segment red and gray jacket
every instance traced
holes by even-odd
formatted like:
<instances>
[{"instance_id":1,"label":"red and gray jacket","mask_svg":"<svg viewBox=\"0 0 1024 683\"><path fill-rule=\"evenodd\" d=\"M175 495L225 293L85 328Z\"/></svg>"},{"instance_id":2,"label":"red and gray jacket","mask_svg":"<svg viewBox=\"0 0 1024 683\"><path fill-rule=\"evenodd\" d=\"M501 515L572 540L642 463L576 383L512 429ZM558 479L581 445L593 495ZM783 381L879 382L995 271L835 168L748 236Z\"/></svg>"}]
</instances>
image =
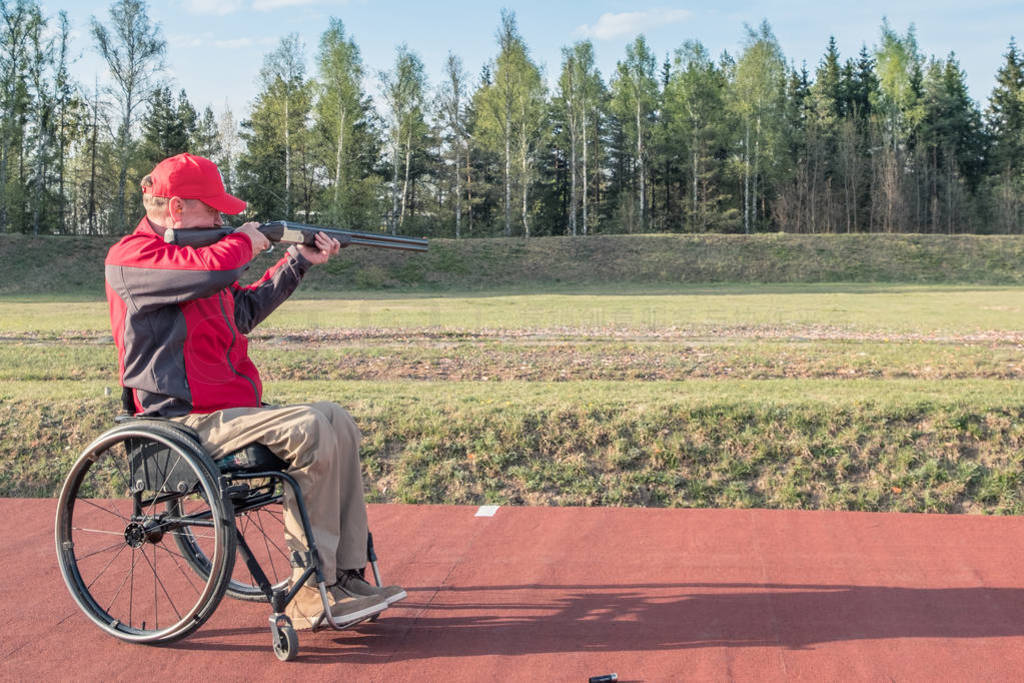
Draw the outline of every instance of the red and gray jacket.
<instances>
[{"instance_id":1,"label":"red and gray jacket","mask_svg":"<svg viewBox=\"0 0 1024 683\"><path fill-rule=\"evenodd\" d=\"M245 234L231 234L211 246L197 248L168 245L144 217L135 230L109 249L105 264L106 289L114 340L118 350L121 382L129 405L140 415L171 417L235 407L260 407L263 387L257 370L247 354L247 334L293 293L311 264L293 248L256 282L244 288L236 281L252 258L251 242Z\"/></svg>"}]
</instances>

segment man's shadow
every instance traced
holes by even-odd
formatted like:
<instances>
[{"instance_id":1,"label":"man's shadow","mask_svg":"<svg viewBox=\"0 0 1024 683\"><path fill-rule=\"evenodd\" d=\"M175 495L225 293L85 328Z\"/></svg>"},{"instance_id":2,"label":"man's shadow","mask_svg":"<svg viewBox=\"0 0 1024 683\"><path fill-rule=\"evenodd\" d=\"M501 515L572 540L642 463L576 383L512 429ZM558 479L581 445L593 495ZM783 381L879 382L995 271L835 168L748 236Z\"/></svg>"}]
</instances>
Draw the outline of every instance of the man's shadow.
<instances>
[{"instance_id":1,"label":"man's shadow","mask_svg":"<svg viewBox=\"0 0 1024 683\"><path fill-rule=\"evenodd\" d=\"M628 585L422 587L409 589L409 598L392 614L343 633L322 633L303 638L300 660L310 662L346 662L375 663L426 658L547 653L658 651L708 647L774 647L801 649L828 642L896 638L986 638L1024 635L1024 589L986 587L926 589L875 586L708 583L632 584ZM218 650L218 644L201 642L231 634L205 628L176 648ZM228 645L223 649L246 649Z\"/></svg>"}]
</instances>

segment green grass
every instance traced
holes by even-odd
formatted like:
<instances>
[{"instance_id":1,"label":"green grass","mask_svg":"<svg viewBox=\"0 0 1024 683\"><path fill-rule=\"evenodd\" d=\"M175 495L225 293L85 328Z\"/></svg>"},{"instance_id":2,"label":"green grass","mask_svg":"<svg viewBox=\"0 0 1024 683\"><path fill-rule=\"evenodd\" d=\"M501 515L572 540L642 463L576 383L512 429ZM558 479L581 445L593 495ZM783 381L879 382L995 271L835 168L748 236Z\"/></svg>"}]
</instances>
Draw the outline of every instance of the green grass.
<instances>
[{"instance_id":1,"label":"green grass","mask_svg":"<svg viewBox=\"0 0 1024 683\"><path fill-rule=\"evenodd\" d=\"M1024 406L1024 389L1018 381L695 380L684 382L344 382L310 381L274 383L267 392L268 400L285 403L317 398L335 400L351 408L364 433L363 457L371 500L418 503L709 506L1008 513L1024 512L1020 495ZM24 381L5 386L0 397L0 447L8 455L0 479L0 491L20 495L52 495L75 454L108 424L117 409L115 396L105 396L102 381L54 382Z\"/></svg>"},{"instance_id":2,"label":"green grass","mask_svg":"<svg viewBox=\"0 0 1024 683\"><path fill-rule=\"evenodd\" d=\"M452 382L499 380L551 381L611 380L629 382L699 379L1015 379L1024 372L1024 359L1011 336L1000 342L971 342L908 340L899 341L851 340L752 340L732 338L684 341L677 339L606 340L540 340L478 335L471 338L405 337L399 340L374 337L355 340L296 337L257 339L249 350L265 380L446 380ZM0 381L49 380L116 380L117 357L112 343L51 340L0 344Z\"/></svg>"},{"instance_id":3,"label":"green grass","mask_svg":"<svg viewBox=\"0 0 1024 683\"><path fill-rule=\"evenodd\" d=\"M712 333L720 327L799 329L818 326L865 332L887 332L893 334L1024 330L1024 287L987 287L793 284L789 285L736 285L680 287L672 291L635 287L618 290L507 295L494 293L471 296L343 296L293 300L270 316L260 329L260 334L273 334L275 330L390 329L430 329L439 331L532 330L572 334L620 330L670 332L679 327L686 334ZM45 297L0 297L0 334L108 334L109 326L105 301L68 302Z\"/></svg>"},{"instance_id":4,"label":"green grass","mask_svg":"<svg viewBox=\"0 0 1024 683\"><path fill-rule=\"evenodd\" d=\"M290 301L253 335L251 350L266 379L266 400L283 403L329 398L349 407L365 434L363 457L371 501L580 505L711 506L992 513L1024 513L1024 354L1024 286L821 283L678 285L624 283L609 286L558 284L549 292L480 291L474 294L352 292ZM53 294L0 297L0 495L53 495L75 455L110 424L118 408L116 365L104 302L82 298L71 301Z\"/></svg>"}]
</instances>

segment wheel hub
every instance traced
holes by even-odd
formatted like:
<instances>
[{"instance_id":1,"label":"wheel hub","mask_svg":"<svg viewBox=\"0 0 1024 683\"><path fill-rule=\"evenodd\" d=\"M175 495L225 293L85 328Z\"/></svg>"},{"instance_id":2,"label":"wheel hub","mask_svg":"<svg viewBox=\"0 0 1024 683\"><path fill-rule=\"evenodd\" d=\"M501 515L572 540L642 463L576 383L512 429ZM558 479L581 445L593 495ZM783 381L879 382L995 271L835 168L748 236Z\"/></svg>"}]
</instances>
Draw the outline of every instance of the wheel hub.
<instances>
[{"instance_id":1,"label":"wheel hub","mask_svg":"<svg viewBox=\"0 0 1024 683\"><path fill-rule=\"evenodd\" d=\"M138 548L146 542L147 536L145 529L141 524L133 522L126 527L124 534L125 539L128 545L133 548Z\"/></svg>"}]
</instances>

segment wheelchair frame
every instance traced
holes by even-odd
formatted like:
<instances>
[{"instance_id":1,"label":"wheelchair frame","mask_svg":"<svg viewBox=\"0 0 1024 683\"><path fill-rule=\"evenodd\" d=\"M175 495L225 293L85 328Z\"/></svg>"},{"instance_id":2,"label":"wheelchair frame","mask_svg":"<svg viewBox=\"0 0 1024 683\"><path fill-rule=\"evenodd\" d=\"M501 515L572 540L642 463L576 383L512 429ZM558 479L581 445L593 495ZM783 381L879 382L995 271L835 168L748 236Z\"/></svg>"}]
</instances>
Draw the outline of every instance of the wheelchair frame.
<instances>
[{"instance_id":1,"label":"wheelchair frame","mask_svg":"<svg viewBox=\"0 0 1024 683\"><path fill-rule=\"evenodd\" d=\"M75 461L62 487L55 522L55 541L62 576L76 603L101 629L125 641L152 644L169 643L191 634L211 616L224 594L243 600L271 603L270 625L274 652L284 662L297 657L299 640L285 609L308 579L315 577L324 610L313 630L326 624L341 631L369 618L375 620L384 607L341 623L331 616L327 591L303 498L295 480L283 470L287 465L260 444L252 444L214 462L191 429L172 421L150 418L121 418L118 425L96 438ZM281 501L287 486L293 495L309 550L288 553L288 578L271 582L237 521ZM281 561L286 552L269 538L261 521L256 522L270 562ZM236 552L240 555L255 585L233 579ZM382 585L371 533L367 548L376 586ZM302 569L301 578L288 588L292 568ZM170 576L159 576L159 564L170 561ZM145 573L152 573L152 593Z\"/></svg>"}]
</instances>

